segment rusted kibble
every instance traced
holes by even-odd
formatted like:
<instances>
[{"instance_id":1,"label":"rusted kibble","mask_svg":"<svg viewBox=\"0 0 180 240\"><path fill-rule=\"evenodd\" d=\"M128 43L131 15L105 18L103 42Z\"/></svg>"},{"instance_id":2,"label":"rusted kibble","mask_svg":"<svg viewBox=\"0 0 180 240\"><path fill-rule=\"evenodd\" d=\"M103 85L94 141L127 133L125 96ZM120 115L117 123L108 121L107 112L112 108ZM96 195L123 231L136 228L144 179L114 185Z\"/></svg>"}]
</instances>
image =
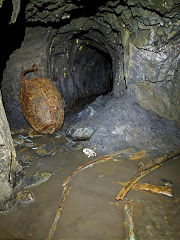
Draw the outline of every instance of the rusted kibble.
<instances>
[{"instance_id":1,"label":"rusted kibble","mask_svg":"<svg viewBox=\"0 0 180 240\"><path fill-rule=\"evenodd\" d=\"M33 67L22 72L21 76L20 89L20 102L23 114L27 120L36 132L43 134L53 134L54 132L62 127L64 120L64 107L62 99L60 94L55 86L52 81L47 78L40 78L37 74L37 68L34 64ZM33 72L37 76L34 78L26 79L25 75L29 72Z\"/></svg>"}]
</instances>

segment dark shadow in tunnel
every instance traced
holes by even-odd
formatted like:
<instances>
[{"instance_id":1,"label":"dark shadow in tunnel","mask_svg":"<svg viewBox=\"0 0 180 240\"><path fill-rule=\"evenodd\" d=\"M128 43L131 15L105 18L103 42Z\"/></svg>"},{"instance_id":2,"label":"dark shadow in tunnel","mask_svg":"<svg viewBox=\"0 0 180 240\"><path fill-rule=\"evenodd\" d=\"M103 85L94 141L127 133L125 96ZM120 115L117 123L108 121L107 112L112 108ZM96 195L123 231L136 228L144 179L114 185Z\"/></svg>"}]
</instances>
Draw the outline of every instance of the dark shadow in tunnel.
<instances>
[{"instance_id":1,"label":"dark shadow in tunnel","mask_svg":"<svg viewBox=\"0 0 180 240\"><path fill-rule=\"evenodd\" d=\"M78 7L79 5L79 8L83 10L82 12L83 14L81 15L88 17L92 16L96 14L98 10L98 8L104 5L109 1L107 0L90 0L92 1L88 0L75 0L74 2ZM77 14L76 10L74 13L76 12Z\"/></svg>"},{"instance_id":2,"label":"dark shadow in tunnel","mask_svg":"<svg viewBox=\"0 0 180 240\"><path fill-rule=\"evenodd\" d=\"M0 88L3 76L3 72L6 66L6 62L7 62L12 52L19 48L20 48L22 42L24 38L25 32L25 15L24 17L25 10L25 6L27 3L27 1L22 1L21 5L21 9L16 21L14 24L9 24L9 23L11 19L12 10L13 10L11 1L4 1L3 4L2 8L0 8L0 12L1 32L1 38L0 53L1 51L0 58L0 63L1 61L0 68Z\"/></svg>"},{"instance_id":3,"label":"dark shadow in tunnel","mask_svg":"<svg viewBox=\"0 0 180 240\"><path fill-rule=\"evenodd\" d=\"M113 87L112 70L112 60L109 54L93 46L85 45L84 47L82 44L82 50L78 51L74 64L74 68L76 69L75 74L76 76L77 73L77 78L75 75L75 79L79 78L80 82L78 82L80 86L79 86L81 90L82 86L89 94L93 93L100 94L106 94L106 93L111 91Z\"/></svg>"},{"instance_id":4,"label":"dark shadow in tunnel","mask_svg":"<svg viewBox=\"0 0 180 240\"><path fill-rule=\"evenodd\" d=\"M94 44L92 40L92 45L85 42L81 42L81 45L75 56L71 74L73 78L75 92L74 90L74 95L73 93L74 101L72 108L77 107L81 108L95 100L98 96L107 94L112 91L113 87L112 59L110 55L106 49L104 51Z\"/></svg>"}]
</instances>

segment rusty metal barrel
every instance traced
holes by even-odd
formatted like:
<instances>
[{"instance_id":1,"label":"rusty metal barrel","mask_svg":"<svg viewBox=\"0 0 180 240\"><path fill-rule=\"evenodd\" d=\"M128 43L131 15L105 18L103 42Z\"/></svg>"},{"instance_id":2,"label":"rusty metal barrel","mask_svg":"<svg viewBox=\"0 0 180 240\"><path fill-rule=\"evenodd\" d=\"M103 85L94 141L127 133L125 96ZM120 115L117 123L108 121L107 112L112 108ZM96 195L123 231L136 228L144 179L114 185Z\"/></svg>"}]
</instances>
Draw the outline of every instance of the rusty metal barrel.
<instances>
[{"instance_id":1,"label":"rusty metal barrel","mask_svg":"<svg viewBox=\"0 0 180 240\"><path fill-rule=\"evenodd\" d=\"M29 123L35 131L41 134L53 134L57 130L58 130L62 127L64 120L64 106L63 101L59 92L54 84L50 79L46 78L40 78L37 73L38 69L34 64L31 69L28 69L22 72L21 76L20 87L20 102L23 114ZM35 76L34 78L26 79L25 75L30 72L34 72Z\"/></svg>"}]
</instances>

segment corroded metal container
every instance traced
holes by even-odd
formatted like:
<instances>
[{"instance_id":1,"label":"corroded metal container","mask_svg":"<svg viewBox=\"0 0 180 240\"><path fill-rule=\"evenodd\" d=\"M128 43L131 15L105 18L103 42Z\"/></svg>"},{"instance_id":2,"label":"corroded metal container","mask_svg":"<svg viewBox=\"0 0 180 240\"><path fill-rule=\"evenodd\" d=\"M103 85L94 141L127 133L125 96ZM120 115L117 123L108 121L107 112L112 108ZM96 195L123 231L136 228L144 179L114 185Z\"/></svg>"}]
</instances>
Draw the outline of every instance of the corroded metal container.
<instances>
[{"instance_id":1,"label":"corroded metal container","mask_svg":"<svg viewBox=\"0 0 180 240\"><path fill-rule=\"evenodd\" d=\"M51 134L62 127L64 120L64 108L63 101L59 92L53 82L47 78L40 78L37 73L37 68L34 64L33 67L22 72L21 76L20 89L20 102L23 113L27 121L28 121L35 131L41 134ZM24 76L29 72L34 72L36 77L28 79Z\"/></svg>"}]
</instances>

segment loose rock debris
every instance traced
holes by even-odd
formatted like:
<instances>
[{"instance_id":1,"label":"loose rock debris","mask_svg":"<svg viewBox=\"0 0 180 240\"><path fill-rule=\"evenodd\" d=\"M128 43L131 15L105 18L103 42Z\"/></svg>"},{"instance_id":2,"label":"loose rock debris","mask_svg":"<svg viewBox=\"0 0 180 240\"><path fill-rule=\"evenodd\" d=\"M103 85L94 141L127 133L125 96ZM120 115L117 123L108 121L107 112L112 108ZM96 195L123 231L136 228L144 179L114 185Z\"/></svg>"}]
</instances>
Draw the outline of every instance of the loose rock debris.
<instances>
[{"instance_id":1,"label":"loose rock debris","mask_svg":"<svg viewBox=\"0 0 180 240\"><path fill-rule=\"evenodd\" d=\"M53 174L49 172L38 172L36 173L27 179L26 180L24 184L24 188L29 188L40 185L40 184L49 180L49 179Z\"/></svg>"},{"instance_id":2,"label":"loose rock debris","mask_svg":"<svg viewBox=\"0 0 180 240\"><path fill-rule=\"evenodd\" d=\"M54 155L55 155L55 154L57 151L57 147L52 146L47 144L44 144L35 148L32 148L35 154L41 157L49 156Z\"/></svg>"},{"instance_id":3,"label":"loose rock debris","mask_svg":"<svg viewBox=\"0 0 180 240\"><path fill-rule=\"evenodd\" d=\"M34 195L31 191L27 190L23 190L23 191L18 192L16 198L17 203L23 204L26 205L32 203L34 200Z\"/></svg>"}]
</instances>

